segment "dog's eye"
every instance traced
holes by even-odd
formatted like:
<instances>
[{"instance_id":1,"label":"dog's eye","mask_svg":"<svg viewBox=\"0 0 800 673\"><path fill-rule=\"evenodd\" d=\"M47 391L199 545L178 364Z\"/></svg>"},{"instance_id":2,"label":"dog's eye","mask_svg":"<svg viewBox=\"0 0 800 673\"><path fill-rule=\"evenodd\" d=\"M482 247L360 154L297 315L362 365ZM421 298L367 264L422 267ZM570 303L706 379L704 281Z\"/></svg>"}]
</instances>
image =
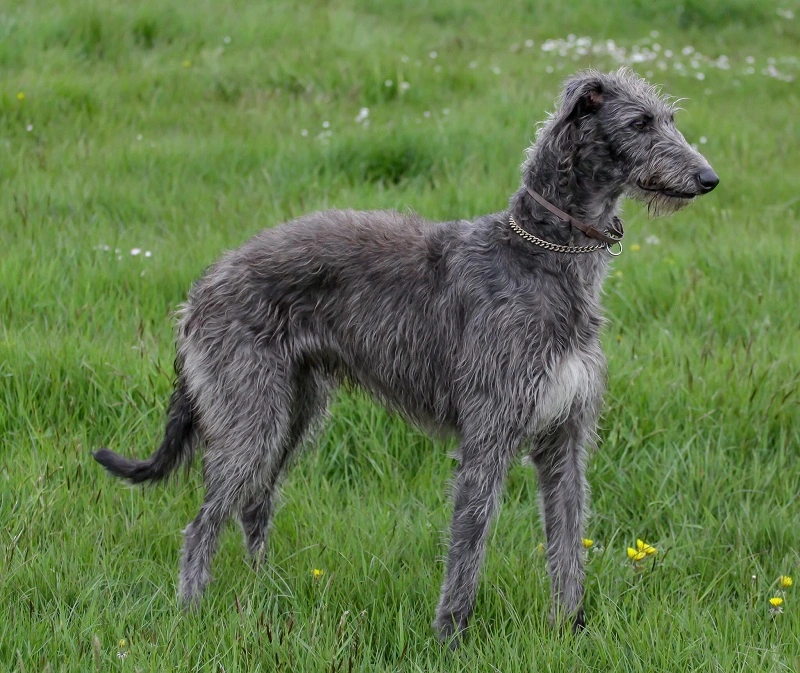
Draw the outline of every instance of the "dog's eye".
<instances>
[{"instance_id":1,"label":"dog's eye","mask_svg":"<svg viewBox=\"0 0 800 673\"><path fill-rule=\"evenodd\" d=\"M647 131L651 126L651 122L653 120L649 117L642 117L631 123L632 127L639 131Z\"/></svg>"}]
</instances>

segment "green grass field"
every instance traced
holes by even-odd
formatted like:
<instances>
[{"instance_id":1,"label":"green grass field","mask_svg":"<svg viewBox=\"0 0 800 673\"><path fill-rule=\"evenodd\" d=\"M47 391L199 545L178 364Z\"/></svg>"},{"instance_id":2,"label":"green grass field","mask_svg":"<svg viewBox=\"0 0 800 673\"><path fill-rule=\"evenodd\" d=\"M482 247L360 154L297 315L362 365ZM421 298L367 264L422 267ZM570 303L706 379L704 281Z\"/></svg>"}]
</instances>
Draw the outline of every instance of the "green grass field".
<instances>
[{"instance_id":1,"label":"green grass field","mask_svg":"<svg viewBox=\"0 0 800 673\"><path fill-rule=\"evenodd\" d=\"M363 0L312 2L30 0L0 6L0 610L0 671L21 671L643 671L800 671L800 586L779 591L779 575L800 576L800 317L800 198L800 5L797 0L636 0L515 0L510 2ZM307 452L286 482L265 568L251 569L235 526L226 531L213 568L215 579L199 614L182 615L174 594L182 531L202 499L200 469L156 489L132 489L107 477L88 454L100 445L143 457L158 444L171 383L173 311L208 263L264 227L324 207L412 209L430 218L466 218L503 208L518 184L523 152L569 73L584 66L614 69L625 62L685 101L677 124L708 158L723 180L718 190L669 220L648 220L642 207L626 204L626 247L606 285L610 379L599 449L593 459L586 632L561 637L547 625L548 590L533 470L514 467L491 539L468 640L456 654L441 650L430 628L442 573L452 447L432 441L357 395L341 395L317 451ZM625 552L639 537L660 550L636 570ZM769 597L784 597L783 614L770 614Z\"/></svg>"}]
</instances>

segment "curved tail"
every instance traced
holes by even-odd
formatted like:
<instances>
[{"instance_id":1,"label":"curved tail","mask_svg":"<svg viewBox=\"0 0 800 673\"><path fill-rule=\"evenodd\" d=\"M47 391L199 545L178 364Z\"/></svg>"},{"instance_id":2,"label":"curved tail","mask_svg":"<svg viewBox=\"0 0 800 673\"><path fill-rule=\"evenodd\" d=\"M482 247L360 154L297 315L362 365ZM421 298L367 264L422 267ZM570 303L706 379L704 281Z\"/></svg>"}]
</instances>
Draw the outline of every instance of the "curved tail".
<instances>
[{"instance_id":1,"label":"curved tail","mask_svg":"<svg viewBox=\"0 0 800 673\"><path fill-rule=\"evenodd\" d=\"M197 439L195 431L194 410L183 380L180 375L169 404L165 435L161 444L151 457L145 460L138 460L126 458L106 448L99 449L92 454L95 460L114 476L125 478L135 484L147 481L156 481L165 478L181 463L191 459Z\"/></svg>"}]
</instances>

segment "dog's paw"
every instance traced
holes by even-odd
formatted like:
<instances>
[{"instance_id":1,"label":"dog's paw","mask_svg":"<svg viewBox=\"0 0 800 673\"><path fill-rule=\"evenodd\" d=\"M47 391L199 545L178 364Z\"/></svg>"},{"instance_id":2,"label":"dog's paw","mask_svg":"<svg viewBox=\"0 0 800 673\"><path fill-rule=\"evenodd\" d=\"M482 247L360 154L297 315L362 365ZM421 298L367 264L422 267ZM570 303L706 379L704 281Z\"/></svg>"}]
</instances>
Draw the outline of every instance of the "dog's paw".
<instances>
[{"instance_id":1,"label":"dog's paw","mask_svg":"<svg viewBox=\"0 0 800 673\"><path fill-rule=\"evenodd\" d=\"M468 620L468 616L458 615L450 613L437 616L433 626L437 638L441 645L449 647L449 649L454 650L458 649L464 637Z\"/></svg>"},{"instance_id":2,"label":"dog's paw","mask_svg":"<svg viewBox=\"0 0 800 673\"><path fill-rule=\"evenodd\" d=\"M200 611L201 601L199 596L188 597L182 594L178 594L178 602L183 613L187 615L198 614Z\"/></svg>"},{"instance_id":3,"label":"dog's paw","mask_svg":"<svg viewBox=\"0 0 800 673\"><path fill-rule=\"evenodd\" d=\"M565 613L556 607L551 610L550 619L550 623L552 628L561 635L565 635L569 629L573 634L577 634L585 629L585 613L582 605L570 613Z\"/></svg>"},{"instance_id":4,"label":"dog's paw","mask_svg":"<svg viewBox=\"0 0 800 673\"><path fill-rule=\"evenodd\" d=\"M572 631L574 635L585 629L585 617L584 608L580 607L575 614L572 625Z\"/></svg>"}]
</instances>

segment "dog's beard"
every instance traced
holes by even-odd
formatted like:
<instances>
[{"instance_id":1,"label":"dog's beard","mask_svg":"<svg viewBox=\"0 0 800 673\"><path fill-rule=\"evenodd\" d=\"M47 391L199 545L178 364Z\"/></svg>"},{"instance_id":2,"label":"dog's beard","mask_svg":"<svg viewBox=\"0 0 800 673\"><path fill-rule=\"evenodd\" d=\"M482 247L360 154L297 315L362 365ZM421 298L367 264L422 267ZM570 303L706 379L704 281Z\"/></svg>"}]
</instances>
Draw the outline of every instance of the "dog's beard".
<instances>
[{"instance_id":1,"label":"dog's beard","mask_svg":"<svg viewBox=\"0 0 800 673\"><path fill-rule=\"evenodd\" d=\"M659 193L648 193L643 200L647 207L648 215L653 218L656 218L674 213L680 211L694 201L694 198L682 198L669 196Z\"/></svg>"},{"instance_id":2,"label":"dog's beard","mask_svg":"<svg viewBox=\"0 0 800 673\"><path fill-rule=\"evenodd\" d=\"M667 195L662 192L644 190L636 186L628 190L629 197L644 204L647 208L648 216L655 219L664 216L677 212L683 209L693 202L695 197L689 197L685 198Z\"/></svg>"}]
</instances>

